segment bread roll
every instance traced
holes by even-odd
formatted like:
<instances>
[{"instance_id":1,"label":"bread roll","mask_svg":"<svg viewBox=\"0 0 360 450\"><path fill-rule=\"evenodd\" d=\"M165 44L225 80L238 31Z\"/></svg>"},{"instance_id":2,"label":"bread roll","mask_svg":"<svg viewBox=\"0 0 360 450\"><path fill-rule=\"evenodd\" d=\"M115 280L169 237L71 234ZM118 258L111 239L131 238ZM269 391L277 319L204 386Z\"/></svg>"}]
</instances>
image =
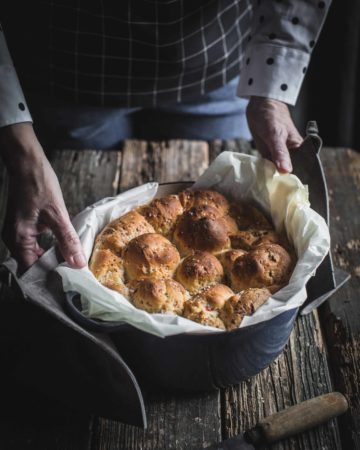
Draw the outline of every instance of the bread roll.
<instances>
[{"instance_id":1,"label":"bread roll","mask_svg":"<svg viewBox=\"0 0 360 450\"><path fill-rule=\"evenodd\" d=\"M231 203L230 208L229 214L236 220L237 225L240 230L256 229L261 230L270 230L274 228L262 212L257 208L249 204L245 203Z\"/></svg>"},{"instance_id":2,"label":"bread roll","mask_svg":"<svg viewBox=\"0 0 360 450\"><path fill-rule=\"evenodd\" d=\"M238 249L234 249L236 250L228 250L219 254L217 256L223 267L226 276L229 277L231 273L235 260L239 257L247 253L246 252L245 250Z\"/></svg>"},{"instance_id":3,"label":"bread roll","mask_svg":"<svg viewBox=\"0 0 360 450\"><path fill-rule=\"evenodd\" d=\"M229 230L229 226L227 222L222 216L218 209L205 205L192 208L184 213L180 218L175 228L173 239L181 254L186 256L196 250L206 251L212 253L217 253L230 247Z\"/></svg>"},{"instance_id":4,"label":"bread roll","mask_svg":"<svg viewBox=\"0 0 360 450\"><path fill-rule=\"evenodd\" d=\"M236 233L231 235L230 238L232 247L236 249L250 250L262 244L268 243L272 243L282 245L285 239L273 230L253 230L251 229L246 231L239 231Z\"/></svg>"},{"instance_id":5,"label":"bread roll","mask_svg":"<svg viewBox=\"0 0 360 450\"><path fill-rule=\"evenodd\" d=\"M99 282L105 286L120 293L125 296L128 296L129 292L124 283L124 271L123 260L108 249L94 250L89 267L92 272Z\"/></svg>"},{"instance_id":6,"label":"bread roll","mask_svg":"<svg viewBox=\"0 0 360 450\"><path fill-rule=\"evenodd\" d=\"M140 279L149 277L158 278L168 278L173 276L174 272L180 261L180 256L175 246L168 240L160 234L152 233L148 233L137 237L131 240L124 251L124 261L125 273L128 280Z\"/></svg>"},{"instance_id":7,"label":"bread roll","mask_svg":"<svg viewBox=\"0 0 360 450\"><path fill-rule=\"evenodd\" d=\"M186 190L179 193L179 198L182 205L185 210L195 207L200 206L210 206L218 209L221 214L224 215L229 211L229 203L223 195L218 192L209 190Z\"/></svg>"},{"instance_id":8,"label":"bread roll","mask_svg":"<svg viewBox=\"0 0 360 450\"><path fill-rule=\"evenodd\" d=\"M175 278L191 293L195 293L209 285L214 283L218 283L222 281L224 274L222 266L217 258L208 252L195 251L195 253L187 257L182 261L177 269Z\"/></svg>"},{"instance_id":9,"label":"bread roll","mask_svg":"<svg viewBox=\"0 0 360 450\"><path fill-rule=\"evenodd\" d=\"M265 288L249 288L229 298L225 304L219 315L225 325L227 330L232 330L240 327L240 325L244 316L252 315L258 308L266 302L271 295L270 291Z\"/></svg>"},{"instance_id":10,"label":"bread roll","mask_svg":"<svg viewBox=\"0 0 360 450\"><path fill-rule=\"evenodd\" d=\"M231 297L234 294L228 286L221 284L217 284L209 287L185 303L184 310L184 317L204 325L211 326L222 329L226 329L222 321L219 317L219 312L223 307L227 299Z\"/></svg>"},{"instance_id":11,"label":"bread roll","mask_svg":"<svg viewBox=\"0 0 360 450\"><path fill-rule=\"evenodd\" d=\"M150 204L142 207L138 210L153 227L156 233L162 234L166 236L170 235L178 217L183 213L183 207L177 195L170 195L165 197L153 200Z\"/></svg>"},{"instance_id":12,"label":"bread roll","mask_svg":"<svg viewBox=\"0 0 360 450\"><path fill-rule=\"evenodd\" d=\"M113 221L106 226L97 237L95 243L95 249L109 249L119 256L121 256L124 248L133 238L146 233L154 233L154 228L147 222L145 218L136 211L131 211L123 216Z\"/></svg>"},{"instance_id":13,"label":"bread roll","mask_svg":"<svg viewBox=\"0 0 360 450\"><path fill-rule=\"evenodd\" d=\"M131 294L132 303L138 308L146 311L150 313L169 313L181 315L183 311L185 301L188 297L188 294L182 285L172 279L165 279L147 278L136 283L134 290Z\"/></svg>"},{"instance_id":14,"label":"bread roll","mask_svg":"<svg viewBox=\"0 0 360 450\"><path fill-rule=\"evenodd\" d=\"M168 313L182 315L201 324L229 330L239 327L244 316L251 314L268 299L270 295L287 284L295 262L294 250L285 237L277 233L263 213L254 206L243 203L231 203L222 195L216 191L198 189L185 191L154 200L149 204L128 213L106 226L96 239L90 267L96 277L103 285L115 290L130 298L135 306L150 313ZM184 259L180 262L180 253Z\"/></svg>"},{"instance_id":15,"label":"bread roll","mask_svg":"<svg viewBox=\"0 0 360 450\"><path fill-rule=\"evenodd\" d=\"M287 283L289 279L292 268L292 261L288 252L282 246L275 244L262 244L246 254L236 259L230 276L232 288L235 292L250 288L258 288Z\"/></svg>"}]
</instances>

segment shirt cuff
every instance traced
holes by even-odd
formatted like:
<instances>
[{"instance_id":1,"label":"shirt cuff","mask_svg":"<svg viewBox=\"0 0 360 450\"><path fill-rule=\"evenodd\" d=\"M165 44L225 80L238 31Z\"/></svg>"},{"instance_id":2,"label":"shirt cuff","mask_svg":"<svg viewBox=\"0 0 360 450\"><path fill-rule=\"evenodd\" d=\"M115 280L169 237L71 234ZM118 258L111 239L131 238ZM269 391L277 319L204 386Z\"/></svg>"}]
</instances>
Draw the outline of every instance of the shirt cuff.
<instances>
[{"instance_id":1,"label":"shirt cuff","mask_svg":"<svg viewBox=\"0 0 360 450\"><path fill-rule=\"evenodd\" d=\"M310 59L310 55L301 50L274 45L264 44L254 44L248 48L244 58L237 93L239 97L249 98L251 96L255 96L266 97L281 101L290 105L295 105Z\"/></svg>"},{"instance_id":2,"label":"shirt cuff","mask_svg":"<svg viewBox=\"0 0 360 450\"><path fill-rule=\"evenodd\" d=\"M24 95L19 82L14 66L6 64L0 65L0 128L6 126L22 122L32 122L32 118L29 111Z\"/></svg>"}]
</instances>

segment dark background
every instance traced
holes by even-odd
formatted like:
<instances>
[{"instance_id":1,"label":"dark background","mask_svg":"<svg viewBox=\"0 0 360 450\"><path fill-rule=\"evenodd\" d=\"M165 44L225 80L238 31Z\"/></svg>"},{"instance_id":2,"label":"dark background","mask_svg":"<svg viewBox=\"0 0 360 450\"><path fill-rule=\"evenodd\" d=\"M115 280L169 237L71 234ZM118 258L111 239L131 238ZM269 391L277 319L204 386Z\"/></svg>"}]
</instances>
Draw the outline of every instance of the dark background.
<instances>
[{"instance_id":1,"label":"dark background","mask_svg":"<svg viewBox=\"0 0 360 450\"><path fill-rule=\"evenodd\" d=\"M303 134L307 120L316 120L325 145L347 147L360 151L360 31L360 0L333 0L323 29L314 51L310 65L296 106L293 112L293 116L299 130Z\"/></svg>"}]
</instances>

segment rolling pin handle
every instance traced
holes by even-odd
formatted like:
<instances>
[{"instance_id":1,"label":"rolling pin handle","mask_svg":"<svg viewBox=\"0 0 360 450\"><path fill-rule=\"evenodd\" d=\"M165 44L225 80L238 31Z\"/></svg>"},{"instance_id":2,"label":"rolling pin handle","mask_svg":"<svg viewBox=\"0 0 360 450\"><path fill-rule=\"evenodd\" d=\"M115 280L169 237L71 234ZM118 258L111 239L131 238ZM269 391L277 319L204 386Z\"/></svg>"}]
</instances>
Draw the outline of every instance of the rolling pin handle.
<instances>
[{"instance_id":1,"label":"rolling pin handle","mask_svg":"<svg viewBox=\"0 0 360 450\"><path fill-rule=\"evenodd\" d=\"M348 407L348 403L345 397L339 392L332 392L300 403L261 420L255 427L245 433L245 439L250 442L257 448L264 446L306 431L331 419L347 411Z\"/></svg>"}]
</instances>

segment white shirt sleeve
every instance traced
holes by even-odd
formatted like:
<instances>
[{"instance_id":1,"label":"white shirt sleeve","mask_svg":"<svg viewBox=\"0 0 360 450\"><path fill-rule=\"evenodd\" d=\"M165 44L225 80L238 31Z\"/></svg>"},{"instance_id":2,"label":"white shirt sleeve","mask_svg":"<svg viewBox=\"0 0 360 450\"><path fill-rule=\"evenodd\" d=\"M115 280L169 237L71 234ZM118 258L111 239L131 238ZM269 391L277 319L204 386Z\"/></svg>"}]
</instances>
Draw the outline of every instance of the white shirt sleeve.
<instances>
[{"instance_id":1,"label":"white shirt sleeve","mask_svg":"<svg viewBox=\"0 0 360 450\"><path fill-rule=\"evenodd\" d=\"M273 98L291 105L295 105L310 59L311 53L319 35L331 2L331 0L318 1L314 0L264 0L256 2L250 34L247 39L238 88L237 92L238 96L247 98L254 96Z\"/></svg>"},{"instance_id":2,"label":"white shirt sleeve","mask_svg":"<svg viewBox=\"0 0 360 450\"><path fill-rule=\"evenodd\" d=\"M7 46L4 34L0 23L0 128L9 125L22 122L32 122L32 118L29 111L18 77L9 52Z\"/></svg>"}]
</instances>

